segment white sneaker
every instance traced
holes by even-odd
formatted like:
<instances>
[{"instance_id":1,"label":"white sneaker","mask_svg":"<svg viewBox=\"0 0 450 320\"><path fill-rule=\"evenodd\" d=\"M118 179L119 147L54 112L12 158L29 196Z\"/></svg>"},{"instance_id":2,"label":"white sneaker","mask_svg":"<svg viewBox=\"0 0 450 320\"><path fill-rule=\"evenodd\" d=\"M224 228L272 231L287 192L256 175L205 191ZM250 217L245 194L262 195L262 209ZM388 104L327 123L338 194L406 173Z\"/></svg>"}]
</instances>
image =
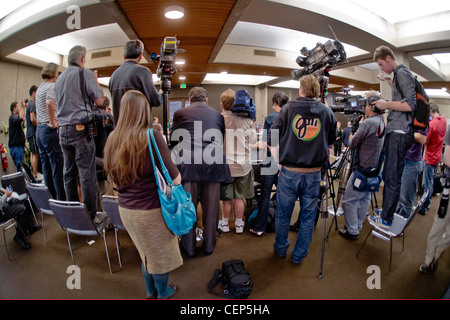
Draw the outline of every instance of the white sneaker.
<instances>
[{"instance_id":1,"label":"white sneaker","mask_svg":"<svg viewBox=\"0 0 450 320\"><path fill-rule=\"evenodd\" d=\"M222 220L220 220L218 225L218 229L223 232L226 233L230 231L229 226L228 224L224 224Z\"/></svg>"},{"instance_id":2,"label":"white sneaker","mask_svg":"<svg viewBox=\"0 0 450 320\"><path fill-rule=\"evenodd\" d=\"M242 222L236 222L235 225L236 233L238 234L243 233L245 224L242 220Z\"/></svg>"}]
</instances>

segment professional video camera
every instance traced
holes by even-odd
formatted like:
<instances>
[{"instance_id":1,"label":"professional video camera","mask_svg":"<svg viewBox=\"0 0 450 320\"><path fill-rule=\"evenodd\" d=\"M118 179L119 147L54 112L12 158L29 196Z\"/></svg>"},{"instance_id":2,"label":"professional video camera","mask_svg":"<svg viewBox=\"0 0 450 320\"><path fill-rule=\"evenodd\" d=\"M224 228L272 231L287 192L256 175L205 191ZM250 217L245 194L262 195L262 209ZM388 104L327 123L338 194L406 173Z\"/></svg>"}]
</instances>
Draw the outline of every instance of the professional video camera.
<instances>
[{"instance_id":1,"label":"professional video camera","mask_svg":"<svg viewBox=\"0 0 450 320\"><path fill-rule=\"evenodd\" d=\"M360 95L350 95L346 93L330 93L326 96L329 107L335 112L340 112L346 115L351 114L358 114L365 115L365 107L367 102L366 98Z\"/></svg>"},{"instance_id":2,"label":"professional video camera","mask_svg":"<svg viewBox=\"0 0 450 320\"><path fill-rule=\"evenodd\" d=\"M328 40L325 44L317 43L316 47L309 51L305 46L301 50L302 56L298 56L295 63L304 68L290 71L294 80L299 80L303 75L312 74L318 78L321 88L321 101L324 102L324 93L327 91L331 68L341 64L347 63L346 53L342 43L337 40Z\"/></svg>"},{"instance_id":3,"label":"professional video camera","mask_svg":"<svg viewBox=\"0 0 450 320\"><path fill-rule=\"evenodd\" d=\"M155 61L159 61L157 72L157 76L161 79L161 89L166 93L170 93L172 76L176 73L176 69L175 64L178 48L179 40L177 40L176 36L172 37L165 37L160 49L160 54L152 53L150 58Z\"/></svg>"},{"instance_id":4,"label":"professional video camera","mask_svg":"<svg viewBox=\"0 0 450 320\"><path fill-rule=\"evenodd\" d=\"M293 70L292 73L293 78L297 80L304 75L308 74L312 74L318 71L322 71L338 65L342 63L347 63L346 54L344 47L338 40L328 40L325 44L317 43L316 47L310 50L305 47L301 49L302 56L297 57L296 63L303 68L298 70Z\"/></svg>"}]
</instances>

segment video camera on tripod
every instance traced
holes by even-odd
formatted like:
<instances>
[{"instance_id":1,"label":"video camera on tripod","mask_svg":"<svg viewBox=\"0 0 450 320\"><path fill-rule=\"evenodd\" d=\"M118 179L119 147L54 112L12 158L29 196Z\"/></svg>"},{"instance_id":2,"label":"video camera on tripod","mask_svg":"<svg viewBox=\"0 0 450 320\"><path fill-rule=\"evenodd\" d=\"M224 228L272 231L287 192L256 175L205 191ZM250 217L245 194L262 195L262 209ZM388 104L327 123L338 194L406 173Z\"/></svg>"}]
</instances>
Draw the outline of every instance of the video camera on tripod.
<instances>
[{"instance_id":1,"label":"video camera on tripod","mask_svg":"<svg viewBox=\"0 0 450 320\"><path fill-rule=\"evenodd\" d=\"M293 78L297 80L304 75L315 73L317 70L321 72L342 63L347 63L346 53L342 43L337 40L328 40L325 44L317 43L316 47L310 50L304 47L300 51L302 55L297 57L296 62L299 66L303 67L302 69L294 70L291 73Z\"/></svg>"},{"instance_id":2,"label":"video camera on tripod","mask_svg":"<svg viewBox=\"0 0 450 320\"><path fill-rule=\"evenodd\" d=\"M299 80L303 75L312 74L316 76L320 83L322 96L321 99L324 103L324 98L323 94L327 91L331 68L341 64L348 63L345 50L341 42L337 40L328 40L325 44L317 43L316 47L310 50L304 47L300 50L302 55L297 57L296 62L302 68L297 70L292 70L291 74L294 80Z\"/></svg>"},{"instance_id":3,"label":"video camera on tripod","mask_svg":"<svg viewBox=\"0 0 450 320\"><path fill-rule=\"evenodd\" d=\"M342 113L346 115L351 114L358 114L365 115L365 109L367 102L366 98L360 95L350 95L347 93L328 93L327 98L328 105L329 105L333 112L338 112Z\"/></svg>"},{"instance_id":4,"label":"video camera on tripod","mask_svg":"<svg viewBox=\"0 0 450 320\"><path fill-rule=\"evenodd\" d=\"M168 36L164 38L164 39L160 49L160 54L152 53L150 58L155 61L160 61L157 70L157 75L161 80L161 88L165 93L169 93L171 88L171 81L172 77L176 72L175 62L177 57L179 40L177 40L176 36L172 37Z\"/></svg>"}]
</instances>

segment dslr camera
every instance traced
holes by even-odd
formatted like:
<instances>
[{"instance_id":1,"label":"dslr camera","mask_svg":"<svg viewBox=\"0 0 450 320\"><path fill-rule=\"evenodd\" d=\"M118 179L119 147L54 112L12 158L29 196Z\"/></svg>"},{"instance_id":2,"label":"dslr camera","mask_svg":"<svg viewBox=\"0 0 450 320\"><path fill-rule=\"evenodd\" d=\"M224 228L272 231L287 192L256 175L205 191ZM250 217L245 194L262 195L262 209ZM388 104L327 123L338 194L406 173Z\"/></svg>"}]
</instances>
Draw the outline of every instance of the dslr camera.
<instances>
[{"instance_id":1,"label":"dslr camera","mask_svg":"<svg viewBox=\"0 0 450 320\"><path fill-rule=\"evenodd\" d=\"M175 35L174 37L166 36L163 41L160 48L160 54L152 53L150 58L155 61L160 61L157 70L157 75L161 80L161 89L165 92L169 93L171 88L171 82L172 76L177 72L175 65L178 49L179 39L178 41Z\"/></svg>"},{"instance_id":2,"label":"dslr camera","mask_svg":"<svg viewBox=\"0 0 450 320\"><path fill-rule=\"evenodd\" d=\"M90 137L95 137L97 134L96 122L96 118L95 115L91 114L90 114L82 118L81 119L81 125L82 123L85 127Z\"/></svg>"}]
</instances>

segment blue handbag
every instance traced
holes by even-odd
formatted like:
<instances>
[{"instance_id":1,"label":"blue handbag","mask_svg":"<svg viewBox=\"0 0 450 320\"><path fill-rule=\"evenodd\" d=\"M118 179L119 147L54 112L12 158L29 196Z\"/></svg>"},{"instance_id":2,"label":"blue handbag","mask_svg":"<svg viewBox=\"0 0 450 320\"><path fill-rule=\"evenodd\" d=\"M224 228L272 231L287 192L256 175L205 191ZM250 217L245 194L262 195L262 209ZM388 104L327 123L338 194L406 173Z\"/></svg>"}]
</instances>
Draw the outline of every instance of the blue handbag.
<instances>
[{"instance_id":1,"label":"blue handbag","mask_svg":"<svg viewBox=\"0 0 450 320\"><path fill-rule=\"evenodd\" d=\"M197 218L196 209L192 201L191 195L183 189L182 184L174 185L167 169L164 164L155 140L153 133L153 129L147 129L147 135L148 145L156 180L158 193L163 217L169 229L176 235L180 236L189 233L193 226ZM152 149L152 144L162 168L163 176L155 164Z\"/></svg>"}]
</instances>

